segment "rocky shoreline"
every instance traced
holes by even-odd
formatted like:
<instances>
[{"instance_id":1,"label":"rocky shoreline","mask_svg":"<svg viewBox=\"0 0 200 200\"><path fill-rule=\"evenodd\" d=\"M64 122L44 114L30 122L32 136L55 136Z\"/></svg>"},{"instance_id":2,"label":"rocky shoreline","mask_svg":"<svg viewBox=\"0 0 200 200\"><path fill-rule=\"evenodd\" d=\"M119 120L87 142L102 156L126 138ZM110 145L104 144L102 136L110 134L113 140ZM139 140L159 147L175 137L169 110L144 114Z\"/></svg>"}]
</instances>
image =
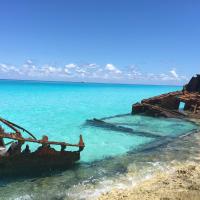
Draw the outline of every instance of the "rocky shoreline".
<instances>
[{"instance_id":1,"label":"rocky shoreline","mask_svg":"<svg viewBox=\"0 0 200 200\"><path fill-rule=\"evenodd\" d=\"M113 190L103 194L97 200L200 200L200 132L196 132L192 140L196 141L193 147L195 149L188 152L191 159L184 162L183 161L179 161L171 165L170 169L166 171L159 171L152 176L152 177L126 189L119 189L121 190L113 189ZM183 144L184 143L191 139L190 136L186 136L183 140ZM182 153L186 153L186 148L191 146L190 145L181 149ZM193 121L200 126L200 120L195 119L191 121ZM179 142L174 144L179 146L182 144Z\"/></svg>"},{"instance_id":2,"label":"rocky shoreline","mask_svg":"<svg viewBox=\"0 0 200 200\"><path fill-rule=\"evenodd\" d=\"M183 165L174 167L169 172L155 174L153 177L140 183L136 186L128 189L120 190L113 190L100 196L98 200L200 200L200 163L194 162L190 162Z\"/></svg>"}]
</instances>

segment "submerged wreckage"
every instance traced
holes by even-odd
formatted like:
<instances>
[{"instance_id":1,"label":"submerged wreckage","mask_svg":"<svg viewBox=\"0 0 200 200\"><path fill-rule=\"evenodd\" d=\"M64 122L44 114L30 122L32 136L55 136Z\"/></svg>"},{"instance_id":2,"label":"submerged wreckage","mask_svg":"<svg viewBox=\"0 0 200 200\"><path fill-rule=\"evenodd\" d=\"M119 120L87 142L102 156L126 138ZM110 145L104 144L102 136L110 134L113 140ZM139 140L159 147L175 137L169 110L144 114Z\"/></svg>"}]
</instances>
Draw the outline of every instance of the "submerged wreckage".
<instances>
[{"instance_id":1,"label":"submerged wreckage","mask_svg":"<svg viewBox=\"0 0 200 200\"><path fill-rule=\"evenodd\" d=\"M197 77L192 77L188 84L183 87L182 91L172 92L158 96L157 96L147 99L142 100L141 103L139 103L133 104L132 109L132 114L143 114L156 117L162 117L183 118L187 117L196 118L200 118L200 75L195 76ZM181 110L181 105L183 106Z\"/></svg>"},{"instance_id":2,"label":"submerged wreckage","mask_svg":"<svg viewBox=\"0 0 200 200\"><path fill-rule=\"evenodd\" d=\"M0 125L0 177L18 176L39 174L55 170L62 170L71 167L74 163L80 159L80 153L85 147L81 134L80 139L78 144L72 144L61 142L49 141L47 136L43 136L42 140L37 140L35 136L25 129L7 120L0 118L0 122L2 123L14 131L15 132L9 133L5 132L5 131ZM31 153L28 143L22 152L22 147L26 142L31 143L36 143L41 145L36 151L32 152ZM65 151L66 147L76 147L80 149L73 151ZM59 152L49 145L59 145L61 148ZM22 135L22 131L27 133L30 137L25 139ZM4 140L8 140L6 139L12 140L6 144ZM6 148L7 145L10 148Z\"/></svg>"},{"instance_id":3,"label":"submerged wreckage","mask_svg":"<svg viewBox=\"0 0 200 200\"><path fill-rule=\"evenodd\" d=\"M130 113L133 115L137 114L156 117L177 118L185 119L194 118L200 118L200 75L196 75L198 76L192 78L187 85L185 85L181 91L172 92L164 94L150 98L142 100L141 103L136 103L132 105L132 112ZM94 126L99 127L110 130L123 132L129 134L145 135L147 137L154 137L152 138L158 137L157 135L141 132L136 132L131 128L118 123L111 123L105 119L119 117L123 117L131 114L124 114L125 115L120 115L112 116L107 118L97 119L96 118L86 121L86 125Z\"/></svg>"}]
</instances>

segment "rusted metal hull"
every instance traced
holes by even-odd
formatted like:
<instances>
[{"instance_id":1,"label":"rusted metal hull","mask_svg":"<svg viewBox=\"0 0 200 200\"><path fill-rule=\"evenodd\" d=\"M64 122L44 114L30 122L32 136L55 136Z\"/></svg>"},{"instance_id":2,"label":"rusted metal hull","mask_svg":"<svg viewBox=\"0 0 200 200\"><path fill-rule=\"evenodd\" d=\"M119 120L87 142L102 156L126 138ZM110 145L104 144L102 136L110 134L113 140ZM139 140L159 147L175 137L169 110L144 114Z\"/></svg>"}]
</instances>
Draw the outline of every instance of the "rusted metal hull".
<instances>
[{"instance_id":1,"label":"rusted metal hull","mask_svg":"<svg viewBox=\"0 0 200 200\"><path fill-rule=\"evenodd\" d=\"M9 156L5 157L0 157L0 178L6 177L27 176L42 175L40 174L52 172L58 170L64 170L72 167L75 163L77 161L80 159L80 152L78 151L71 152L69 151L65 151L63 152L56 152L52 154L43 154L41 155L37 153L24 154L22 153L18 155Z\"/></svg>"},{"instance_id":2,"label":"rusted metal hull","mask_svg":"<svg viewBox=\"0 0 200 200\"><path fill-rule=\"evenodd\" d=\"M63 170L72 167L76 161L80 160L80 153L85 147L83 140L82 135L80 135L79 144L72 144L64 142L49 141L48 136L44 136L39 140L31 133L22 127L16 124L5 119L0 117L0 121L15 132L7 133L0 125L0 179L4 177L10 177L21 176L19 177L27 176L31 176L40 175L51 172L57 170ZM35 143L40 145L35 152L31 152L28 143L25 148L22 147L25 142ZM66 147L75 147L80 149L74 151L65 151ZM27 133L32 137L26 138L22 136L22 131ZM56 145L60 146L60 151L55 150L52 146ZM11 140L9 143L5 144L4 141L5 138ZM10 147L6 148L7 145L10 145Z\"/></svg>"},{"instance_id":3,"label":"rusted metal hull","mask_svg":"<svg viewBox=\"0 0 200 200\"><path fill-rule=\"evenodd\" d=\"M200 75L196 75L198 76L192 78L188 84L183 87L182 91L178 91L160 95L147 99L142 100L140 103L137 103L132 105L132 114L142 114L155 117L179 118L191 117L196 118L200 118ZM179 110L179 107L181 102L185 104L184 109L183 107L184 112Z\"/></svg>"}]
</instances>

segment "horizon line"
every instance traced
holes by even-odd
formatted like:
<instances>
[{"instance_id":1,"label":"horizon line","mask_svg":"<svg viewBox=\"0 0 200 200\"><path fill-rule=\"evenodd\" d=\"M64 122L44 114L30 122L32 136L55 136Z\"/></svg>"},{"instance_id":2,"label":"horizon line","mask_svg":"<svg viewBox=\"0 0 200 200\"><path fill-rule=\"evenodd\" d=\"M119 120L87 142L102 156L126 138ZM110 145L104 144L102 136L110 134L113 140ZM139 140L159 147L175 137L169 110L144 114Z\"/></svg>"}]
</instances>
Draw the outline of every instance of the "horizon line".
<instances>
[{"instance_id":1,"label":"horizon line","mask_svg":"<svg viewBox=\"0 0 200 200\"><path fill-rule=\"evenodd\" d=\"M48 83L46 82L54 83L52 82L57 83L74 83L91 84L105 84L122 85L141 85L158 86L176 86L181 87L179 86L184 86L184 84L179 84L181 85L175 84L153 84L137 83L129 83L107 82L96 82L90 81L92 82L88 81L72 81L56 80L48 80L32 79L20 79L0 78L0 81L17 81L21 82L19 81L36 82L41 82Z\"/></svg>"}]
</instances>

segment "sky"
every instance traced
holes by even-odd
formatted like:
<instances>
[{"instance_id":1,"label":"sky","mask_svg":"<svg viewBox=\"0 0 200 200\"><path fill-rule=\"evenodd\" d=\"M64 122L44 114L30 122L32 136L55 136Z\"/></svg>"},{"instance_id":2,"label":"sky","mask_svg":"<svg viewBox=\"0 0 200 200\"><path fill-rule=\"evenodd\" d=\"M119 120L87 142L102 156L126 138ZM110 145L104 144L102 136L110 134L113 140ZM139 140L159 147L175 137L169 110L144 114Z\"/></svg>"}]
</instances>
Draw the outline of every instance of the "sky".
<instances>
[{"instance_id":1,"label":"sky","mask_svg":"<svg viewBox=\"0 0 200 200\"><path fill-rule=\"evenodd\" d=\"M27 0L0 0L0 78L16 79L74 81L99 82L124 83L159 84L184 84L194 75L200 72L200 0Z\"/></svg>"}]
</instances>

